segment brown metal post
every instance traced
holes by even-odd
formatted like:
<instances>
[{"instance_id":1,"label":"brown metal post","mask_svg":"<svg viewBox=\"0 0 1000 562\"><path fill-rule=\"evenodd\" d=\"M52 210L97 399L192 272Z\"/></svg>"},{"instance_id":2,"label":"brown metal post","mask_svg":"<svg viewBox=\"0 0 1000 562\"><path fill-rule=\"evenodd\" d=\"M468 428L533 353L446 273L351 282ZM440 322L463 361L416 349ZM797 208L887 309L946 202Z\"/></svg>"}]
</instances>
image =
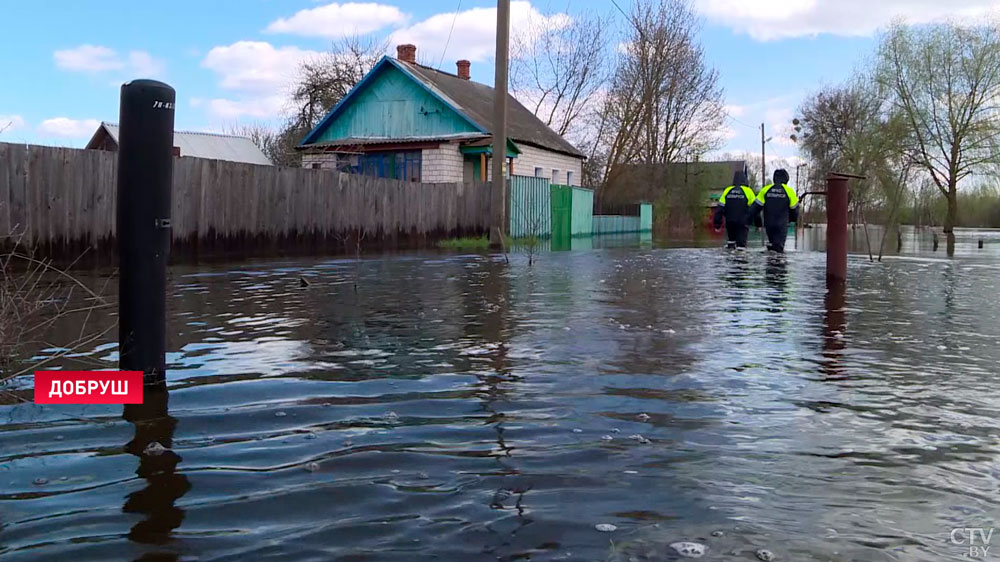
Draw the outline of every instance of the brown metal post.
<instances>
[{"instance_id":1,"label":"brown metal post","mask_svg":"<svg viewBox=\"0 0 1000 562\"><path fill-rule=\"evenodd\" d=\"M830 174L827 179L827 281L845 282L847 278L848 230L848 177L836 174Z\"/></svg>"}]
</instances>

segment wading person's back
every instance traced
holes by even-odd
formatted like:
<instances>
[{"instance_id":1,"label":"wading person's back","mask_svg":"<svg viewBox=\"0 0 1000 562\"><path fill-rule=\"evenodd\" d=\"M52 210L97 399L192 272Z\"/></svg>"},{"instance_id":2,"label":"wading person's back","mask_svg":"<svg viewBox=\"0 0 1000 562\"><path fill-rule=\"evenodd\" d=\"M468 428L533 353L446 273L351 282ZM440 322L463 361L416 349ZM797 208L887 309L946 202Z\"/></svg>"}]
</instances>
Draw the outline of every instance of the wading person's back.
<instances>
[{"instance_id":1,"label":"wading person's back","mask_svg":"<svg viewBox=\"0 0 1000 562\"><path fill-rule=\"evenodd\" d=\"M746 185L748 182L745 172L739 171L734 174L733 184L724 189L721 196L713 218L713 223L716 230L720 229L724 219L727 235L727 247L746 248L749 230L749 214L756 197L752 189Z\"/></svg>"},{"instance_id":2,"label":"wading person's back","mask_svg":"<svg viewBox=\"0 0 1000 562\"><path fill-rule=\"evenodd\" d=\"M762 215L764 228L768 239L768 249L777 252L783 252L787 236L787 230L790 222L796 222L798 213L798 197L793 188L788 186L789 174L784 169L779 169L774 172L774 182L762 188L757 195L755 204L752 206L751 219L755 219L758 215Z\"/></svg>"}]
</instances>

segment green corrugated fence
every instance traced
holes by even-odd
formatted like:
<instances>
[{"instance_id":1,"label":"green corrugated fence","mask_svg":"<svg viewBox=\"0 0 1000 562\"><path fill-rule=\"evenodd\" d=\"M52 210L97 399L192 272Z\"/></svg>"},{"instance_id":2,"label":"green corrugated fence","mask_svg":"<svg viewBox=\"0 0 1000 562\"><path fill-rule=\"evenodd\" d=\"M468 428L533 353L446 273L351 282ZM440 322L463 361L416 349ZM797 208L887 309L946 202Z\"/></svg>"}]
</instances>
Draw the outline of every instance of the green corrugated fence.
<instances>
[{"instance_id":1,"label":"green corrugated fence","mask_svg":"<svg viewBox=\"0 0 1000 562\"><path fill-rule=\"evenodd\" d=\"M548 179L542 178L513 175L509 181L509 237L516 238L531 236L548 237L552 232L551 194Z\"/></svg>"},{"instance_id":2,"label":"green corrugated fence","mask_svg":"<svg viewBox=\"0 0 1000 562\"><path fill-rule=\"evenodd\" d=\"M640 204L640 231L643 232L652 231L653 219L652 204L646 203Z\"/></svg>"},{"instance_id":3,"label":"green corrugated fence","mask_svg":"<svg viewBox=\"0 0 1000 562\"><path fill-rule=\"evenodd\" d=\"M652 205L648 203L642 203L640 206L640 216L613 215L593 215L593 234L631 233L638 232L652 232Z\"/></svg>"},{"instance_id":4,"label":"green corrugated fence","mask_svg":"<svg viewBox=\"0 0 1000 562\"><path fill-rule=\"evenodd\" d=\"M594 194L593 190L574 186L553 184L551 188L552 222L552 235L554 239L564 240L574 236L590 236L593 225L593 202Z\"/></svg>"},{"instance_id":5,"label":"green corrugated fence","mask_svg":"<svg viewBox=\"0 0 1000 562\"><path fill-rule=\"evenodd\" d=\"M551 214L552 236L558 247L564 246L571 235L572 230L571 226L572 216L572 189L570 186L553 184L550 189L551 195Z\"/></svg>"},{"instance_id":6,"label":"green corrugated fence","mask_svg":"<svg viewBox=\"0 0 1000 562\"><path fill-rule=\"evenodd\" d=\"M588 236L592 233L593 221L594 191L591 189L576 187L572 187L572 203L571 236Z\"/></svg>"}]
</instances>

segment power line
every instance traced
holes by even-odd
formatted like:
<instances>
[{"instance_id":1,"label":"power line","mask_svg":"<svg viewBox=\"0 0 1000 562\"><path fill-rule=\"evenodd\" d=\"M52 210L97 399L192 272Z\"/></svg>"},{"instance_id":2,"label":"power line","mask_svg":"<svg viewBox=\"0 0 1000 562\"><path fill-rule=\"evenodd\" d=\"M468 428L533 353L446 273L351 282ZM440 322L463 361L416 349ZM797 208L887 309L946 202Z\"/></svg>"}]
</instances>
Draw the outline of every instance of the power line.
<instances>
[{"instance_id":1,"label":"power line","mask_svg":"<svg viewBox=\"0 0 1000 562\"><path fill-rule=\"evenodd\" d=\"M448 36L437 67L439 71L440 70L448 47L450 43L450 41L462 4L462 0L459 0L451 25Z\"/></svg>"},{"instance_id":2,"label":"power line","mask_svg":"<svg viewBox=\"0 0 1000 562\"><path fill-rule=\"evenodd\" d=\"M630 17L626 13L619 5L616 0L611 0L612 4L618 9L618 11L622 13L622 15L626 17L626 19L630 19Z\"/></svg>"},{"instance_id":3,"label":"power line","mask_svg":"<svg viewBox=\"0 0 1000 562\"><path fill-rule=\"evenodd\" d=\"M750 125L740 120L728 113L726 113L725 117L732 120L736 123L751 129L757 129L760 127L756 126Z\"/></svg>"}]
</instances>

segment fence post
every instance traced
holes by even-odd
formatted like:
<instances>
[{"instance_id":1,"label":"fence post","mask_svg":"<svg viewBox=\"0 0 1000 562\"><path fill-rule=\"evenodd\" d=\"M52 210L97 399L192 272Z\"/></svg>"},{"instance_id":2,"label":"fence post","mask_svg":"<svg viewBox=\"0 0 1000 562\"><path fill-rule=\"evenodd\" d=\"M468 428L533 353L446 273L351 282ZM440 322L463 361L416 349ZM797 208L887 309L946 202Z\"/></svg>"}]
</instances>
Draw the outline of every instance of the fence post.
<instances>
[{"instance_id":1,"label":"fence post","mask_svg":"<svg viewBox=\"0 0 1000 562\"><path fill-rule=\"evenodd\" d=\"M159 384L165 380L166 321L166 269L171 235L170 222L173 155L173 137L175 90L168 85L154 80L134 80L121 87L119 150L117 197L117 240L119 267L119 369L124 370L143 371L147 383Z\"/></svg>"}]
</instances>

